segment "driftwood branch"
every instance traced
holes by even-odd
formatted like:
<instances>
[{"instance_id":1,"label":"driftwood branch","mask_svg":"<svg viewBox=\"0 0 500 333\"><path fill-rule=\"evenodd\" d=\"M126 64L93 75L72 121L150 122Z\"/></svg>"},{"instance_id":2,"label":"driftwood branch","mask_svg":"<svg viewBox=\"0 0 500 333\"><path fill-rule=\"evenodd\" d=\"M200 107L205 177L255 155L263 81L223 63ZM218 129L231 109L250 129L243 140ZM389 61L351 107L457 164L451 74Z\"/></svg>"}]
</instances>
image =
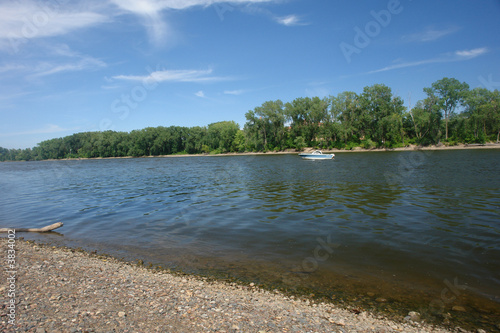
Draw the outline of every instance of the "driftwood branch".
<instances>
[{"instance_id":1,"label":"driftwood branch","mask_svg":"<svg viewBox=\"0 0 500 333\"><path fill-rule=\"evenodd\" d=\"M14 230L17 232L48 232L63 226L63 222L59 222L46 226L42 228L0 228L0 232L8 232L8 230Z\"/></svg>"}]
</instances>

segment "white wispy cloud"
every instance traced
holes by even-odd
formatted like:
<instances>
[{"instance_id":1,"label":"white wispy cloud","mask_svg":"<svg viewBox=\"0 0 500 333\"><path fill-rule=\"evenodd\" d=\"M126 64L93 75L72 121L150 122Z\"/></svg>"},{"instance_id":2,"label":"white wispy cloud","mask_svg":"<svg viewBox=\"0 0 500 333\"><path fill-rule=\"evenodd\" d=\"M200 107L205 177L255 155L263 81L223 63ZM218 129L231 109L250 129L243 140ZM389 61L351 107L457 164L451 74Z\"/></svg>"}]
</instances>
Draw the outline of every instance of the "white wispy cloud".
<instances>
[{"instance_id":1,"label":"white wispy cloud","mask_svg":"<svg viewBox=\"0 0 500 333\"><path fill-rule=\"evenodd\" d=\"M460 58L469 59L474 58L478 56L482 55L488 52L488 49L485 47L481 48L479 48L468 50L464 50L456 51L455 54L457 56Z\"/></svg>"},{"instance_id":2,"label":"white wispy cloud","mask_svg":"<svg viewBox=\"0 0 500 333\"><path fill-rule=\"evenodd\" d=\"M26 66L24 65L12 63L8 63L0 66L0 73L4 73L12 71L21 71L26 69Z\"/></svg>"},{"instance_id":3,"label":"white wispy cloud","mask_svg":"<svg viewBox=\"0 0 500 333\"><path fill-rule=\"evenodd\" d=\"M195 96L202 98L205 98L206 97L203 91L201 90L197 92L196 91Z\"/></svg>"},{"instance_id":4,"label":"white wispy cloud","mask_svg":"<svg viewBox=\"0 0 500 333\"><path fill-rule=\"evenodd\" d=\"M153 72L148 75L121 75L113 76L112 79L123 80L135 81L164 82L213 82L227 80L232 79L228 77L218 77L212 75L213 71L211 68L206 70L165 70L157 71Z\"/></svg>"},{"instance_id":5,"label":"white wispy cloud","mask_svg":"<svg viewBox=\"0 0 500 333\"><path fill-rule=\"evenodd\" d=\"M446 63L451 62L462 61L472 59L482 55L488 52L488 48L484 47L468 50L459 50L452 53L448 53L441 56L429 59L422 60L410 62L404 62L392 65L382 68L365 73L366 74L371 74L389 71L399 69L418 66L435 63Z\"/></svg>"},{"instance_id":6,"label":"white wispy cloud","mask_svg":"<svg viewBox=\"0 0 500 333\"><path fill-rule=\"evenodd\" d=\"M246 91L239 89L241 90L228 90L224 91L224 94L231 95L240 95L244 93Z\"/></svg>"},{"instance_id":7,"label":"white wispy cloud","mask_svg":"<svg viewBox=\"0 0 500 333\"><path fill-rule=\"evenodd\" d=\"M68 57L82 57L81 54L73 50L66 44L51 44L49 48L48 46L48 51L51 55L55 56Z\"/></svg>"},{"instance_id":8,"label":"white wispy cloud","mask_svg":"<svg viewBox=\"0 0 500 333\"><path fill-rule=\"evenodd\" d=\"M109 20L108 16L95 11L78 8L73 9L70 4L60 5L56 2L44 3L38 1L28 0L21 1L7 1L0 3L0 50L6 50L12 52L17 52L20 46L28 40L37 38L57 36L67 34L75 30L90 27L105 22Z\"/></svg>"},{"instance_id":9,"label":"white wispy cloud","mask_svg":"<svg viewBox=\"0 0 500 333\"><path fill-rule=\"evenodd\" d=\"M138 16L142 25L146 29L152 43L156 45L162 45L176 38L175 33L165 18L165 12L177 10L184 10L193 7L204 7L213 6L216 10L222 5L232 9L239 5L246 5L275 2L280 0L143 0L139 1L133 0L114 0L100 1L94 0L70 2L65 1L63 5L56 1L19 0L0 2L0 51L7 51L13 53L17 53L24 43L32 39L65 35L79 29L88 28L104 23L113 21L116 17L127 13ZM293 25L299 22L296 16L281 17L282 24Z\"/></svg>"},{"instance_id":10,"label":"white wispy cloud","mask_svg":"<svg viewBox=\"0 0 500 333\"><path fill-rule=\"evenodd\" d=\"M30 130L11 133L0 133L0 137L19 136L24 135L45 134L64 132L75 130L74 128L72 129L63 128L58 125L52 124L46 124L46 125L40 128L38 128Z\"/></svg>"},{"instance_id":11,"label":"white wispy cloud","mask_svg":"<svg viewBox=\"0 0 500 333\"><path fill-rule=\"evenodd\" d=\"M21 92L7 93L3 92L0 95L0 101L4 101L13 100L22 97L24 97L31 94L32 92L27 91L23 91ZM4 105L0 106L2 107L6 106Z\"/></svg>"},{"instance_id":12,"label":"white wispy cloud","mask_svg":"<svg viewBox=\"0 0 500 333\"><path fill-rule=\"evenodd\" d=\"M408 35L403 36L402 39L407 42L428 42L437 40L441 38L459 31L461 29L457 26L453 26L443 29L437 29L433 27L428 27L423 31Z\"/></svg>"},{"instance_id":13,"label":"white wispy cloud","mask_svg":"<svg viewBox=\"0 0 500 333\"><path fill-rule=\"evenodd\" d=\"M162 15L164 11L173 10L182 10L197 6L205 7L218 5L224 3L230 8L235 5L242 4L248 4L272 2L277 0L189 0L143 0L139 1L133 0L111 0L109 1L125 12L131 13L142 18L143 24L146 28L149 36L152 42L157 45L164 44L173 38L174 33L168 24L164 19Z\"/></svg>"},{"instance_id":14,"label":"white wispy cloud","mask_svg":"<svg viewBox=\"0 0 500 333\"><path fill-rule=\"evenodd\" d=\"M23 59L23 61L13 60L4 64L0 65L0 73L5 73L12 76L15 75L19 78L26 78L31 79L64 72L69 72L89 70L95 70L107 67L107 64L101 60L88 55L78 53L69 48L66 44L57 44L39 48L40 53L38 59Z\"/></svg>"},{"instance_id":15,"label":"white wispy cloud","mask_svg":"<svg viewBox=\"0 0 500 333\"><path fill-rule=\"evenodd\" d=\"M246 4L259 3L272 2L277 0L144 0L140 1L132 0L110 0L121 8L138 14L145 14L149 15L167 9L185 9L196 6L201 6L205 7L222 3L226 3L235 5L238 4Z\"/></svg>"},{"instance_id":16,"label":"white wispy cloud","mask_svg":"<svg viewBox=\"0 0 500 333\"><path fill-rule=\"evenodd\" d=\"M275 21L282 25L289 26L307 25L307 24L303 22L299 16L295 15L287 15L289 16L279 17L275 17Z\"/></svg>"},{"instance_id":17,"label":"white wispy cloud","mask_svg":"<svg viewBox=\"0 0 500 333\"><path fill-rule=\"evenodd\" d=\"M91 57L87 57L74 62L62 64L51 62L43 62L38 65L35 70L35 73L30 76L33 77L40 77L44 76L51 75L63 72L68 72L88 70L94 70L100 68L106 67L105 63L97 59Z\"/></svg>"}]
</instances>

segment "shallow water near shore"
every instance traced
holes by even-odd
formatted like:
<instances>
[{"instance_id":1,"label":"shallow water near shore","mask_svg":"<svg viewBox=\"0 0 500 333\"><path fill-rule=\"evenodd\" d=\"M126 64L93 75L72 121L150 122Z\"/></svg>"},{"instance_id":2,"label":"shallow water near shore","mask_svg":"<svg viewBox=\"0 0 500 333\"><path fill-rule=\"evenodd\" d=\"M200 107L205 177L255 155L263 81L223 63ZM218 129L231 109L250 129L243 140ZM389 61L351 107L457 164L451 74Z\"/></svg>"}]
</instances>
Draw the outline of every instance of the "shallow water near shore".
<instances>
[{"instance_id":1,"label":"shallow water near shore","mask_svg":"<svg viewBox=\"0 0 500 333\"><path fill-rule=\"evenodd\" d=\"M442 321L448 311L468 322L481 322L488 328L499 322L500 304L500 190L500 151L463 150L459 151L385 152L337 155L334 161L307 161L292 155L199 157L0 163L0 226L39 227L59 221L65 222L59 234L22 234L25 238L99 251L131 260L138 258L162 267L256 282L272 287L309 292L369 309L419 311Z\"/></svg>"}]
</instances>

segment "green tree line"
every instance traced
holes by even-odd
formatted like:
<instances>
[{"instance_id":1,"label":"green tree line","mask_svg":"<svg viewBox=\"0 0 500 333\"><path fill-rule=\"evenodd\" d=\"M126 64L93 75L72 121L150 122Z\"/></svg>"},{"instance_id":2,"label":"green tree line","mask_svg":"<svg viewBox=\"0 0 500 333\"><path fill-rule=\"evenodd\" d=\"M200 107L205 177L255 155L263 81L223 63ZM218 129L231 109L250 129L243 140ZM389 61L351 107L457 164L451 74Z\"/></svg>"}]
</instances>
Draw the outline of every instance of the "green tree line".
<instances>
[{"instance_id":1,"label":"green tree line","mask_svg":"<svg viewBox=\"0 0 500 333\"><path fill-rule=\"evenodd\" d=\"M365 87L360 94L348 91L326 98L312 97L302 97L286 103L279 100L266 102L245 114L246 120L243 129L233 121L222 121L202 127L150 127L130 132L117 132L113 131L77 133L69 136L44 141L30 149L10 149L0 148L0 161L15 160L41 160L48 159L141 156L153 156L177 154L218 153L256 151L281 151L289 148L300 150L306 147L349 149L356 147L370 148L383 147L390 148L406 146L410 144L429 145L442 142L446 144L498 142L500 138L500 94L498 90L492 91L482 88L471 89L467 83L451 78L442 78L424 90L426 98L417 102L413 107L406 107L401 98L393 94L392 89L381 83Z\"/></svg>"}]
</instances>

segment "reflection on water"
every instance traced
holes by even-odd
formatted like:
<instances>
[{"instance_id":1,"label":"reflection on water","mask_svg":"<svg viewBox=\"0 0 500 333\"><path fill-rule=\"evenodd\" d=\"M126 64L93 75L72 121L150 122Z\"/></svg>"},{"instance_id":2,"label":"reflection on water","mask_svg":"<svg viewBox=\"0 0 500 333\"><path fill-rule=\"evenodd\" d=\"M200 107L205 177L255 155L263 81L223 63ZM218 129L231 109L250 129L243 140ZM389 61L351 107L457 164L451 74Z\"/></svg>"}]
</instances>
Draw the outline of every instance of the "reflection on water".
<instances>
[{"instance_id":1,"label":"reflection on water","mask_svg":"<svg viewBox=\"0 0 500 333\"><path fill-rule=\"evenodd\" d=\"M458 151L340 154L332 161L305 161L294 155L165 158L11 163L0 163L0 225L41 226L57 221L64 221L63 236L27 235L60 243L97 248L105 252L129 258L141 258L154 263L195 272L221 272L237 278L296 288L306 288L341 299L344 294L374 294L407 304L420 296L420 307L440 297L445 281L457 280L469 287L461 296L484 298L483 307L493 307L498 314L500 282L499 213L500 202L499 151ZM370 297L366 296L365 306L370 306Z\"/></svg>"}]
</instances>

